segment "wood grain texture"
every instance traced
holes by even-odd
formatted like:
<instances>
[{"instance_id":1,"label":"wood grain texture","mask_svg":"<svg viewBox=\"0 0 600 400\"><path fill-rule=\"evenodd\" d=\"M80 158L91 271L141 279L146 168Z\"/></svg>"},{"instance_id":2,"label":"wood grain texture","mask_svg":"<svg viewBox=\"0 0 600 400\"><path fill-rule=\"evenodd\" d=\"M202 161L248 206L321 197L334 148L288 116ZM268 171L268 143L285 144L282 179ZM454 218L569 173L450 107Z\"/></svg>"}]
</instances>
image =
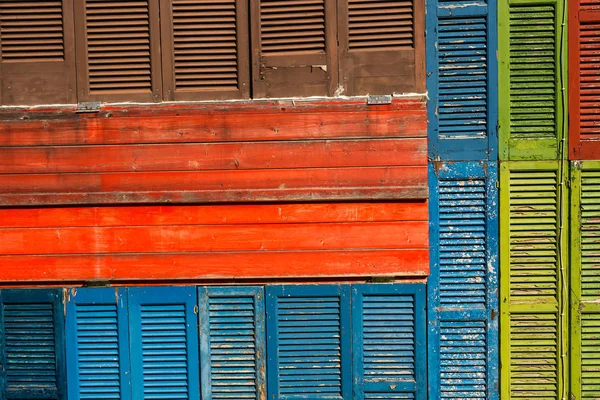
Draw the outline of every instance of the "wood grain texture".
<instances>
[{"instance_id":1,"label":"wood grain texture","mask_svg":"<svg viewBox=\"0 0 600 400\"><path fill-rule=\"evenodd\" d=\"M94 114L77 114L73 110L57 109L0 112L0 206L102 204L245 202L262 201L368 200L423 199L427 197L426 165L427 153L425 104L419 99L396 99L389 105L368 106L360 101L235 103L206 105L181 105L113 107Z\"/></svg>"},{"instance_id":2,"label":"wood grain texture","mask_svg":"<svg viewBox=\"0 0 600 400\"><path fill-rule=\"evenodd\" d=\"M428 241L427 202L284 204L192 206L152 206L22 209L0 209L0 234L3 239L0 245L0 282L48 282L59 281L82 282L94 280L139 281L158 279L169 280L253 278L292 278L381 276L424 276L428 274Z\"/></svg>"}]
</instances>

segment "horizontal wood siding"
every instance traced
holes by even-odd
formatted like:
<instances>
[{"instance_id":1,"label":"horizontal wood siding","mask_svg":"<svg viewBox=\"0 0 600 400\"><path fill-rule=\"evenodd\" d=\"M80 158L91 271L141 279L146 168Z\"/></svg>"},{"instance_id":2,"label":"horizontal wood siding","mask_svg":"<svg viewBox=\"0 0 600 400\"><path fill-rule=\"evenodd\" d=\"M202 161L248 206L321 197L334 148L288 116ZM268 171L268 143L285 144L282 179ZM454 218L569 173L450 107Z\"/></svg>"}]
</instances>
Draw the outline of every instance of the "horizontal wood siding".
<instances>
[{"instance_id":1,"label":"horizontal wood siding","mask_svg":"<svg viewBox=\"0 0 600 400\"><path fill-rule=\"evenodd\" d=\"M126 203L196 203L219 202L425 199L427 195L427 153L425 104L419 99L394 101L391 105L368 106L362 102L341 101L322 103L267 102L258 104L216 105L208 107L174 106L113 108L90 114L77 114L71 111L0 112L0 206Z\"/></svg>"},{"instance_id":2,"label":"horizontal wood siding","mask_svg":"<svg viewBox=\"0 0 600 400\"><path fill-rule=\"evenodd\" d=\"M427 201L385 203L343 203L182 206L82 207L0 209L0 234L3 239L0 244L0 282L37 282L109 280L119 281L197 279L324 277L329 276L426 276L428 272Z\"/></svg>"}]
</instances>

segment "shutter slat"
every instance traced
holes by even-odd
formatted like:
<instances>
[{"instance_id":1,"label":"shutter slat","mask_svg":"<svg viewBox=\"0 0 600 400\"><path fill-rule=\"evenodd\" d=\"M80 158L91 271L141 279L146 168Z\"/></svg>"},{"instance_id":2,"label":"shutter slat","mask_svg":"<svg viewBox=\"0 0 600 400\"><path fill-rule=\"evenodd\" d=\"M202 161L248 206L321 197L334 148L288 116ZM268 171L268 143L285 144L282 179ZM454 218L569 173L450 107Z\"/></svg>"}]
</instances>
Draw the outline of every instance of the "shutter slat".
<instances>
[{"instance_id":1,"label":"shutter slat","mask_svg":"<svg viewBox=\"0 0 600 400\"><path fill-rule=\"evenodd\" d=\"M207 288L199 288L201 349L202 377L202 398L207 400L228 399L251 399L260 400L265 392L265 359L264 296L262 288L254 287L211 287Z\"/></svg>"},{"instance_id":2,"label":"shutter slat","mask_svg":"<svg viewBox=\"0 0 600 400\"><path fill-rule=\"evenodd\" d=\"M349 348L350 310L349 286L318 285L312 286L267 286L268 347L270 379L268 385L269 398L276 399L310 398L315 399L337 398L350 400L351 392Z\"/></svg>"},{"instance_id":3,"label":"shutter slat","mask_svg":"<svg viewBox=\"0 0 600 400\"><path fill-rule=\"evenodd\" d=\"M348 4L349 30L349 45L350 51L361 49L375 51L379 48L393 49L405 46L409 48L414 47L413 15L414 11L411 2L379 1L363 2L365 1L350 0ZM407 26L408 30L402 29L403 24ZM368 32L361 28L369 27Z\"/></svg>"},{"instance_id":4,"label":"shutter slat","mask_svg":"<svg viewBox=\"0 0 600 400\"><path fill-rule=\"evenodd\" d=\"M92 288L72 289L66 308L67 340L67 360L69 364L69 398L84 399L117 399L126 400L131 398L128 339L127 298L125 290Z\"/></svg>"}]
</instances>

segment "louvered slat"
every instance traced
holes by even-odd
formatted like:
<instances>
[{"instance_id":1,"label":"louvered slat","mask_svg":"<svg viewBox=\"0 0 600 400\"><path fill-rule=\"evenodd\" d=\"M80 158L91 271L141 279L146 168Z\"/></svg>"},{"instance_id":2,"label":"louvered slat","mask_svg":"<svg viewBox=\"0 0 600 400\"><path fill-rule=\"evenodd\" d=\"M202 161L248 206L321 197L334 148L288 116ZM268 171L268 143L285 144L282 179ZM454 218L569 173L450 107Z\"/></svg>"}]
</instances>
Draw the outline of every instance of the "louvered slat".
<instances>
[{"instance_id":1,"label":"louvered slat","mask_svg":"<svg viewBox=\"0 0 600 400\"><path fill-rule=\"evenodd\" d=\"M231 399L252 400L260 400L265 391L265 353L264 300L263 289L258 287L200 287L199 291L200 307L201 362L204 367L202 371L202 398L209 400L227 400Z\"/></svg>"},{"instance_id":2,"label":"louvered slat","mask_svg":"<svg viewBox=\"0 0 600 400\"><path fill-rule=\"evenodd\" d=\"M509 5L510 52L509 56L510 82L510 137L539 138L548 137L553 138L557 137L556 114L556 100L558 92L556 85L556 61L558 54L555 36L556 14L556 7L551 4L546 5Z\"/></svg>"},{"instance_id":3,"label":"louvered slat","mask_svg":"<svg viewBox=\"0 0 600 400\"><path fill-rule=\"evenodd\" d=\"M0 4L0 53L3 61L18 62L33 62L64 61L63 19L62 14L62 1L12 0L2 0Z\"/></svg>"},{"instance_id":4,"label":"louvered slat","mask_svg":"<svg viewBox=\"0 0 600 400\"><path fill-rule=\"evenodd\" d=\"M439 71L438 106L438 130L441 137L455 138L485 136L487 132L488 103L487 94L488 62L487 57L487 19L483 16L478 17L440 18L438 22L438 65Z\"/></svg>"},{"instance_id":5,"label":"louvered slat","mask_svg":"<svg viewBox=\"0 0 600 400\"><path fill-rule=\"evenodd\" d=\"M583 170L581 173L581 195L580 202L581 224L579 233L581 236L581 247L580 251L581 273L580 277L581 291L579 294L581 301L588 302L594 302L600 300L600 227L597 225L600 218L600 171L596 170Z\"/></svg>"},{"instance_id":6,"label":"louvered slat","mask_svg":"<svg viewBox=\"0 0 600 400\"><path fill-rule=\"evenodd\" d=\"M126 290L110 288L79 288L70 291L66 307L66 322L68 381L68 398L97 400L102 399L110 399L129 400L131 397L129 351Z\"/></svg>"},{"instance_id":7,"label":"louvered slat","mask_svg":"<svg viewBox=\"0 0 600 400\"><path fill-rule=\"evenodd\" d=\"M149 0L112 1L108 0L85 0L85 20L87 43L87 61L89 78L89 90L92 95L117 91L121 93L136 92L152 92L152 81Z\"/></svg>"},{"instance_id":8,"label":"louvered slat","mask_svg":"<svg viewBox=\"0 0 600 400\"><path fill-rule=\"evenodd\" d=\"M600 398L600 313L588 313L584 312L581 316L581 372L581 400L596 400Z\"/></svg>"},{"instance_id":9,"label":"louvered slat","mask_svg":"<svg viewBox=\"0 0 600 400\"><path fill-rule=\"evenodd\" d=\"M372 51L397 49L414 47L414 36L413 5L412 1L353 0L348 0L348 8L349 50L367 50Z\"/></svg>"},{"instance_id":10,"label":"louvered slat","mask_svg":"<svg viewBox=\"0 0 600 400\"><path fill-rule=\"evenodd\" d=\"M440 361L440 396L444 399L488 399L488 371L487 352L488 346L487 327L485 321L440 321L440 335L439 353Z\"/></svg>"},{"instance_id":11,"label":"louvered slat","mask_svg":"<svg viewBox=\"0 0 600 400\"><path fill-rule=\"evenodd\" d=\"M323 54L325 50L325 0L260 0L260 26L261 48L262 54L267 56L272 55L292 54L296 53L303 54Z\"/></svg>"},{"instance_id":12,"label":"louvered slat","mask_svg":"<svg viewBox=\"0 0 600 400\"><path fill-rule=\"evenodd\" d=\"M470 180L440 180L439 185L439 258L439 295L440 306L486 306L486 276L487 266L485 250L486 234L486 192L485 179L472 179Z\"/></svg>"},{"instance_id":13,"label":"louvered slat","mask_svg":"<svg viewBox=\"0 0 600 400\"><path fill-rule=\"evenodd\" d=\"M174 52L174 69L176 90L237 90L239 86L238 75L238 65L236 0L221 0L208 2L195 0L173 0L172 7Z\"/></svg>"},{"instance_id":14,"label":"louvered slat","mask_svg":"<svg viewBox=\"0 0 600 400\"><path fill-rule=\"evenodd\" d=\"M3 306L5 351L5 383L6 399L26 398L33 391L44 394L38 398L51 399L58 399L57 384L57 369L54 308L52 303L13 303L5 302Z\"/></svg>"},{"instance_id":15,"label":"louvered slat","mask_svg":"<svg viewBox=\"0 0 600 400\"><path fill-rule=\"evenodd\" d=\"M579 41L579 47L580 69L578 74L580 82L579 83L580 131L581 139L585 139L591 135L600 135L600 17L600 1L596 0L580 1L580 13L590 13L587 15L597 15L590 21L584 20L580 22Z\"/></svg>"}]
</instances>

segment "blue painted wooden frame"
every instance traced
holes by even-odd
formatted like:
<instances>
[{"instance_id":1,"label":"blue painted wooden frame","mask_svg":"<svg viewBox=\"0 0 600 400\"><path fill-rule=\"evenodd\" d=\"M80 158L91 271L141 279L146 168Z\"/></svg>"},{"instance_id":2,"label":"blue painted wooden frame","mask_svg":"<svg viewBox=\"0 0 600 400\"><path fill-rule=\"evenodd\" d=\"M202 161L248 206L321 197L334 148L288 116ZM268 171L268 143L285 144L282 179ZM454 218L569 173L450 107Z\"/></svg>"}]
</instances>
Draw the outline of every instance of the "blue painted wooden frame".
<instances>
[{"instance_id":1,"label":"blue painted wooden frame","mask_svg":"<svg viewBox=\"0 0 600 400\"><path fill-rule=\"evenodd\" d=\"M200 337L201 391L203 400L212 400L210 345L209 297L234 297L245 296L254 298L255 329L256 374L257 372L256 382L257 394L266 393L266 354L264 289L262 286L246 287L207 287L199 286L198 290Z\"/></svg>"},{"instance_id":2,"label":"blue painted wooden frame","mask_svg":"<svg viewBox=\"0 0 600 400\"><path fill-rule=\"evenodd\" d=\"M279 378L278 333L278 298L291 296L306 297L340 297L340 321L341 335L340 339L341 349L341 388L342 400L351 400L352 392L352 371L351 348L351 300L350 285L284 285L266 286L267 339L267 354L268 358L267 375L268 400L280 400L289 398L291 396L280 395L279 388ZM340 398L324 395L318 398L309 398L299 394L290 398L311 400Z\"/></svg>"},{"instance_id":3,"label":"blue painted wooden frame","mask_svg":"<svg viewBox=\"0 0 600 400\"><path fill-rule=\"evenodd\" d=\"M499 364L498 309L499 305L498 268L499 249L498 244L498 215L499 211L498 188L498 167L496 162L482 162L429 163L429 174L430 196L429 200L430 220L430 251L431 273L428 282L428 315L429 329L428 344L429 354L428 358L429 370L429 399L440 399L440 321L485 321L487 328L487 400L498 400ZM487 274L486 278L487 298L487 307L440 307L439 285L440 281L440 248L439 181L444 180L466 180L470 178L486 178L486 250Z\"/></svg>"},{"instance_id":4,"label":"blue painted wooden frame","mask_svg":"<svg viewBox=\"0 0 600 400\"><path fill-rule=\"evenodd\" d=\"M381 390L377 393L384 393L388 392L390 396L397 396L407 393L414 393L415 400L424 400L428 397L425 385L427 377L426 318L426 307L425 284L352 284L352 331L354 399L361 400L365 399L364 386L363 327L363 295L412 295L414 299L414 317L415 351L414 359L415 375L415 382L398 382L397 391L389 391L390 382L380 382Z\"/></svg>"},{"instance_id":5,"label":"blue painted wooden frame","mask_svg":"<svg viewBox=\"0 0 600 400\"><path fill-rule=\"evenodd\" d=\"M497 21L497 0L476 0L467 5L457 0L440 2L436 1L427 1L426 26L426 50L428 105L428 115L429 159L436 161L454 161L497 160L498 156L498 67L497 50L498 46ZM439 102L439 71L438 24L439 18L450 17L470 17L485 17L487 21L487 128L487 136L466 138L441 138L439 132L438 106Z\"/></svg>"},{"instance_id":6,"label":"blue painted wooden frame","mask_svg":"<svg viewBox=\"0 0 600 400\"><path fill-rule=\"evenodd\" d=\"M65 348L64 334L63 305L63 297L61 289L6 289L0 291L0 366L6 366L6 360L5 348L4 303L26 304L37 303L52 303L53 309L56 367L56 384L57 393L55 398L52 394L39 391L32 387L24 387L21 393L13 393L7 396L5 384L5 368L0 368L0 399L4 400L5 398L16 399L63 399L66 394Z\"/></svg>"},{"instance_id":7,"label":"blue painted wooden frame","mask_svg":"<svg viewBox=\"0 0 600 400\"><path fill-rule=\"evenodd\" d=\"M74 288L69 290L66 306L67 378L68 393L69 399L81 399L78 369L78 358L79 352L77 346L77 305L111 305L117 303L117 321L119 362L120 400L131 400L131 395L129 341L128 303L127 288Z\"/></svg>"},{"instance_id":8,"label":"blue painted wooden frame","mask_svg":"<svg viewBox=\"0 0 600 400\"><path fill-rule=\"evenodd\" d=\"M128 301L130 337L132 400L143 400L143 368L141 346L134 343L136 337L135 332L141 332L141 305L158 305L185 304L186 326L187 333L186 338L186 346L188 357L187 361L188 369L188 399L198 399L200 395L199 351L198 334L198 318L196 314L197 300L197 287L136 287L128 289L129 296Z\"/></svg>"}]
</instances>

